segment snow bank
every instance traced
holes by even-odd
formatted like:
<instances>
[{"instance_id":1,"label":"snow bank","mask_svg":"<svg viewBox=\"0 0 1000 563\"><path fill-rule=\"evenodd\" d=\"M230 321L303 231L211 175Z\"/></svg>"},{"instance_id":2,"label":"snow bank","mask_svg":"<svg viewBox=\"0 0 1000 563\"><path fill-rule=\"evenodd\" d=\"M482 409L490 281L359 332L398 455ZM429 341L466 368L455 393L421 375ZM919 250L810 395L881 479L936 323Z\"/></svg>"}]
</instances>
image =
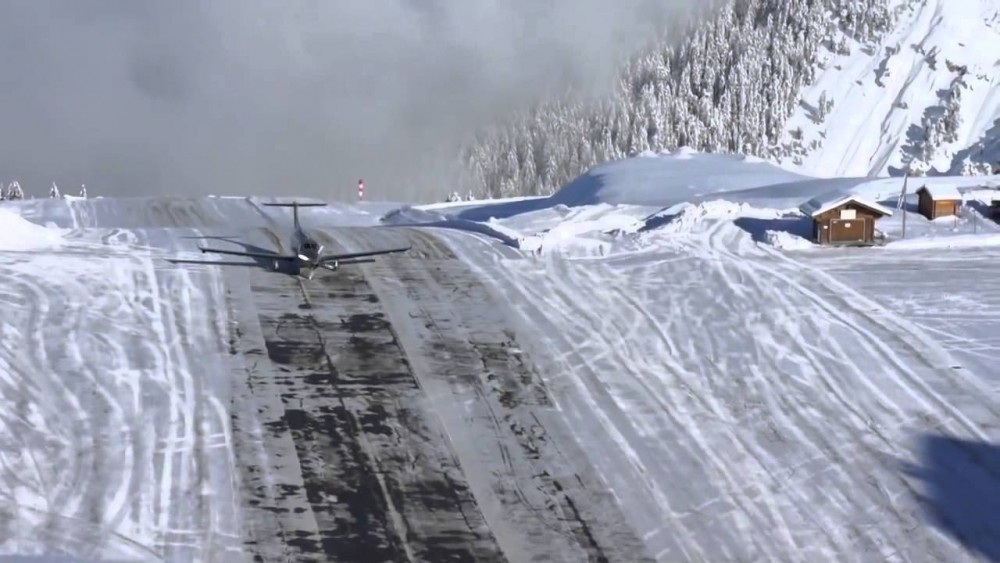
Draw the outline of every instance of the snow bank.
<instances>
[{"instance_id":1,"label":"snow bank","mask_svg":"<svg viewBox=\"0 0 1000 563\"><path fill-rule=\"evenodd\" d=\"M804 238L785 231L778 231L768 230L765 234L767 244L779 249L792 250L803 250L815 248L815 244Z\"/></svg>"},{"instance_id":2,"label":"snow bank","mask_svg":"<svg viewBox=\"0 0 1000 563\"><path fill-rule=\"evenodd\" d=\"M893 241L882 247L887 249L914 250L936 249L996 247L1000 246L1000 234L993 233L985 235L972 234L948 236L933 236Z\"/></svg>"},{"instance_id":3,"label":"snow bank","mask_svg":"<svg viewBox=\"0 0 1000 563\"><path fill-rule=\"evenodd\" d=\"M765 162L736 155L703 153L683 148L674 153L647 154L597 166L575 179L551 196L552 204L560 203L573 206L601 203L664 207L709 194L733 190L767 186L811 179L809 177L790 172Z\"/></svg>"},{"instance_id":4,"label":"snow bank","mask_svg":"<svg viewBox=\"0 0 1000 563\"><path fill-rule=\"evenodd\" d=\"M754 207L746 203L723 200L713 200L696 204L686 204L676 205L650 216L639 223L631 225L630 230L637 231L646 231L655 229L662 233L690 233L695 231L708 220L716 220L725 219L734 220L741 217L748 217L758 219L780 219L784 213L778 209L760 208Z\"/></svg>"},{"instance_id":5,"label":"snow bank","mask_svg":"<svg viewBox=\"0 0 1000 563\"><path fill-rule=\"evenodd\" d=\"M445 202L438 202L427 204L413 205L412 209L426 210L430 211L444 209L451 211L455 211L467 208L473 208L487 204L513 203L543 199L547 199L547 196L521 196L523 197L502 198L482 200L468 200Z\"/></svg>"},{"instance_id":6,"label":"snow bank","mask_svg":"<svg viewBox=\"0 0 1000 563\"><path fill-rule=\"evenodd\" d=\"M575 209L550 227L522 240L519 246L524 251L558 249L565 254L580 255L602 255L612 242L610 235L630 229L636 224L636 215L630 212L633 208L603 204ZM499 225L494 221L494 227Z\"/></svg>"},{"instance_id":7,"label":"snow bank","mask_svg":"<svg viewBox=\"0 0 1000 563\"><path fill-rule=\"evenodd\" d=\"M0 251L22 251L58 245L62 243L63 239L59 231L37 225L26 220L16 214L4 209L0 209Z\"/></svg>"},{"instance_id":8,"label":"snow bank","mask_svg":"<svg viewBox=\"0 0 1000 563\"><path fill-rule=\"evenodd\" d=\"M404 206L393 210L387 213L380 218L380 222L384 224L395 225L404 225L419 224L442 221L446 220L446 216L440 213L421 207Z\"/></svg>"},{"instance_id":9,"label":"snow bank","mask_svg":"<svg viewBox=\"0 0 1000 563\"><path fill-rule=\"evenodd\" d=\"M403 207L391 211L380 218L380 222L385 225L392 226L433 227L446 228L478 233L494 238L509 246L520 248L526 244L530 247L534 242L524 240L527 238L515 230L505 227L494 220L487 222L479 222L462 219L425 209L410 207Z\"/></svg>"},{"instance_id":10,"label":"snow bank","mask_svg":"<svg viewBox=\"0 0 1000 563\"><path fill-rule=\"evenodd\" d=\"M714 200L696 205L689 205L669 223L662 228L661 232L682 233L692 232L707 220L732 219L752 214L756 215L761 212L744 203L740 203L723 200ZM774 212L766 212L764 216L777 218L781 214Z\"/></svg>"}]
</instances>

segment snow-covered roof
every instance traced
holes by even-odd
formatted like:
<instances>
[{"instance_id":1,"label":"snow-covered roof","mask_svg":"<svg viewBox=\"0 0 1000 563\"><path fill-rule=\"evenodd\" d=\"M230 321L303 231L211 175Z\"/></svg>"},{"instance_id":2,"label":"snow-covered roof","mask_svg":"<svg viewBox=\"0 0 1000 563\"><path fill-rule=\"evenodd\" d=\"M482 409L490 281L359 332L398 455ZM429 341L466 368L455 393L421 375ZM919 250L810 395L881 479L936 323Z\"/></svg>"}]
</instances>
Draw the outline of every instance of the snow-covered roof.
<instances>
[{"instance_id":1,"label":"snow-covered roof","mask_svg":"<svg viewBox=\"0 0 1000 563\"><path fill-rule=\"evenodd\" d=\"M889 209L879 204L856 195L839 191L835 191L822 194L811 199L800 206L799 210L811 217L815 217L821 214L851 202L867 208L886 216L890 216L894 213Z\"/></svg>"},{"instance_id":2,"label":"snow-covered roof","mask_svg":"<svg viewBox=\"0 0 1000 563\"><path fill-rule=\"evenodd\" d=\"M918 191L923 190L927 191L932 200L938 201L941 200L961 200L962 196L958 189L954 186L949 184L930 184L928 185L923 185Z\"/></svg>"}]
</instances>

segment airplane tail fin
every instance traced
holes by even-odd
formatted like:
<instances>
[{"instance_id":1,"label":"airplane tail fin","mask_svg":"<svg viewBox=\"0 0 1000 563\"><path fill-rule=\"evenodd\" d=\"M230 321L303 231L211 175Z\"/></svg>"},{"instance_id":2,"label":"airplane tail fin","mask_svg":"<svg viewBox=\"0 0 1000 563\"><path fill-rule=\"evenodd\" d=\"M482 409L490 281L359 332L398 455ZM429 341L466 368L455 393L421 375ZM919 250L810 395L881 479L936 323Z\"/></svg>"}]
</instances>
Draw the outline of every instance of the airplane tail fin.
<instances>
[{"instance_id":1,"label":"airplane tail fin","mask_svg":"<svg viewBox=\"0 0 1000 563\"><path fill-rule=\"evenodd\" d=\"M318 202L303 202L294 201L290 202L261 203L263 206L282 207L293 207L293 215L294 225L297 230L301 228L299 220L298 211L299 207L317 207L326 206L326 203Z\"/></svg>"}]
</instances>

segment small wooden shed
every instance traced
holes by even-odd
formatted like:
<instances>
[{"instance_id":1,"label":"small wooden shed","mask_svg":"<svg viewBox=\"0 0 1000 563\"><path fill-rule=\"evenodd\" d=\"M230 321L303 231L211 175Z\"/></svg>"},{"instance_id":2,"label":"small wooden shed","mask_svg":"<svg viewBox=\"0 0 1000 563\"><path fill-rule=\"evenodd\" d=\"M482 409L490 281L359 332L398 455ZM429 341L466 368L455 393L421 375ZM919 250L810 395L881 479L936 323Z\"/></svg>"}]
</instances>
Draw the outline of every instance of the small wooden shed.
<instances>
[{"instance_id":1,"label":"small wooden shed","mask_svg":"<svg viewBox=\"0 0 1000 563\"><path fill-rule=\"evenodd\" d=\"M918 210L922 215L931 220L941 217L957 215L962 202L962 196L954 186L948 185L925 185L917 190L918 198Z\"/></svg>"},{"instance_id":2,"label":"small wooden shed","mask_svg":"<svg viewBox=\"0 0 1000 563\"><path fill-rule=\"evenodd\" d=\"M813 242L824 245L871 245L875 243L875 225L878 218L892 216L892 211L888 208L855 195L835 192L816 197L801 205L799 209L813 221Z\"/></svg>"}]
</instances>

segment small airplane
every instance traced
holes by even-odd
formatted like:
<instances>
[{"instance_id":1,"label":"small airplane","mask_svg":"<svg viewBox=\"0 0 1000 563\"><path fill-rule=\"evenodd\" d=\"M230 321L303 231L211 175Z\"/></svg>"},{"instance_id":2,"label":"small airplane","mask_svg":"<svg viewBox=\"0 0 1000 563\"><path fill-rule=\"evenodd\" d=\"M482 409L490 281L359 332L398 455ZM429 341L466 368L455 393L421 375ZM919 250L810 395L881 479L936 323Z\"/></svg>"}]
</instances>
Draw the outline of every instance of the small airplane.
<instances>
[{"instance_id":1,"label":"small airplane","mask_svg":"<svg viewBox=\"0 0 1000 563\"><path fill-rule=\"evenodd\" d=\"M289 207L293 208L294 229L290 246L295 253L286 255L270 252L251 252L210 248L198 246L202 253L214 253L227 255L248 257L260 260L270 260L273 271L278 271L283 264L290 266L297 272L307 271L306 278L311 280L317 268L321 268L333 271L337 270L341 263L350 264L368 261L363 259L375 256L408 251L411 246L360 252L337 254L324 254L324 247L305 232L301 225L298 212L300 207L314 207L325 206L325 203L305 203L294 201L287 203L264 203L265 206L278 207Z\"/></svg>"}]
</instances>

